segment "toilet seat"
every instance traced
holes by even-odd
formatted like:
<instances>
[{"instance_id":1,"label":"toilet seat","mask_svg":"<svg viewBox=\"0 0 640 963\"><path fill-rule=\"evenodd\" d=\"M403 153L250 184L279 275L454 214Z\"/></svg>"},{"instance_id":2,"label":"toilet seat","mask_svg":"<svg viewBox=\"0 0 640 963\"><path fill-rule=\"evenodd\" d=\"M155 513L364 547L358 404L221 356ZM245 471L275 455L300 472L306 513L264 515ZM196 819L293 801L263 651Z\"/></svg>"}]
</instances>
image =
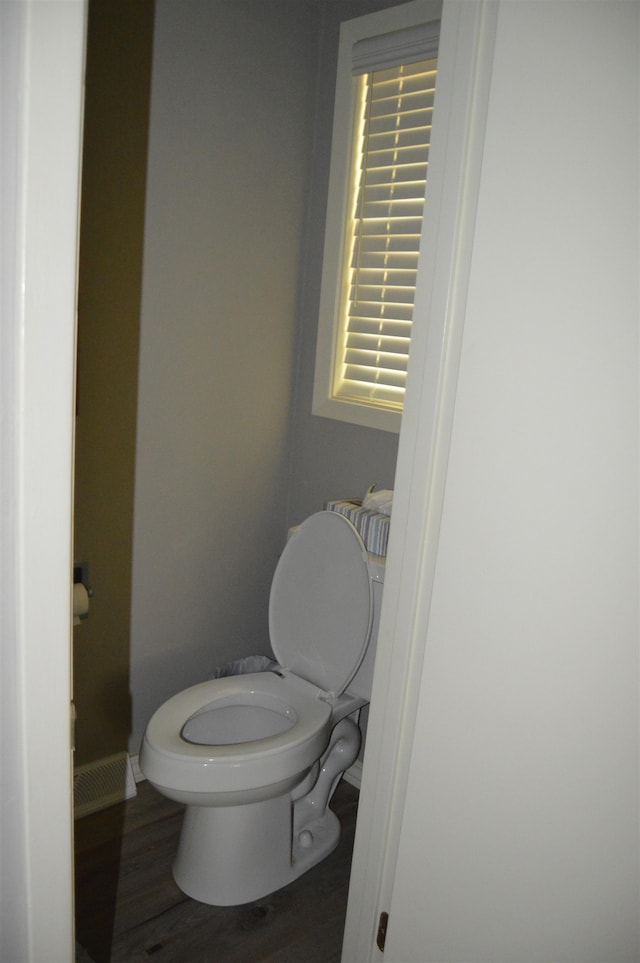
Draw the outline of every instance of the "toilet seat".
<instances>
[{"instance_id":1,"label":"toilet seat","mask_svg":"<svg viewBox=\"0 0 640 963\"><path fill-rule=\"evenodd\" d=\"M332 511L323 511L310 516L292 534L280 558L272 582L269 610L269 625L271 645L278 662L295 674L317 686L332 698L343 693L362 662L370 638L373 616L373 592L366 548L357 530L345 516Z\"/></svg>"},{"instance_id":2,"label":"toilet seat","mask_svg":"<svg viewBox=\"0 0 640 963\"><path fill-rule=\"evenodd\" d=\"M172 782L186 792L208 792L214 779L217 793L245 791L272 784L276 775L279 782L303 772L314 763L326 745L330 729L331 707L321 699L317 688L287 672L279 674L267 672L216 679L193 686L172 697L158 709L148 724L141 753L145 776L158 786L167 785L166 773L170 768ZM196 716L232 706L242 708L243 704L281 714L287 729L268 736L223 744L195 743L184 738L184 729Z\"/></svg>"}]
</instances>

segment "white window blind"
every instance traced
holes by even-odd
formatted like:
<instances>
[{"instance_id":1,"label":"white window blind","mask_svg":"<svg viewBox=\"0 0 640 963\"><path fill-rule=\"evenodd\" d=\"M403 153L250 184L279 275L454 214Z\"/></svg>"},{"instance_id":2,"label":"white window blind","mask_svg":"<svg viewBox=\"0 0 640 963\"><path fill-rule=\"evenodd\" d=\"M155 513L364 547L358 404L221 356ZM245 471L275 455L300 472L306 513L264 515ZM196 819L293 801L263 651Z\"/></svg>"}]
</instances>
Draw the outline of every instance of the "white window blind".
<instances>
[{"instance_id":1,"label":"white window blind","mask_svg":"<svg viewBox=\"0 0 640 963\"><path fill-rule=\"evenodd\" d=\"M363 75L359 173L353 198L347 285L342 286L346 293L342 310L342 363L336 366L335 396L401 409L403 404L413 316L413 307L423 215L436 75L436 58L371 71Z\"/></svg>"},{"instance_id":2,"label":"white window blind","mask_svg":"<svg viewBox=\"0 0 640 963\"><path fill-rule=\"evenodd\" d=\"M415 0L342 23L340 35L333 132L313 394L313 414L392 432L399 432L404 399L428 167L439 38L439 0Z\"/></svg>"}]
</instances>

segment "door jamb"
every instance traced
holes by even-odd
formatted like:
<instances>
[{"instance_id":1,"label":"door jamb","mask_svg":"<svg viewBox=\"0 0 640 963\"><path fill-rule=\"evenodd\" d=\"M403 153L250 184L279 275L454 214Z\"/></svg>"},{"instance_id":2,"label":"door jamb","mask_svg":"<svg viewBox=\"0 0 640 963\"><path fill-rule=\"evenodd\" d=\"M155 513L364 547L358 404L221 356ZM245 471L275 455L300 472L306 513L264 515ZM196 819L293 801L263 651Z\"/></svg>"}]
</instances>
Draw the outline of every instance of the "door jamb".
<instances>
[{"instance_id":1,"label":"door jamb","mask_svg":"<svg viewBox=\"0 0 640 963\"><path fill-rule=\"evenodd\" d=\"M375 941L379 917L390 908L414 729L419 708L420 686L451 440L487 118L499 0L444 0L441 28L435 113L425 219L431 228L421 249L414 316L426 323L414 324L408 384L400 439L394 501L367 742L342 957L343 963L383 959Z\"/></svg>"}]
</instances>

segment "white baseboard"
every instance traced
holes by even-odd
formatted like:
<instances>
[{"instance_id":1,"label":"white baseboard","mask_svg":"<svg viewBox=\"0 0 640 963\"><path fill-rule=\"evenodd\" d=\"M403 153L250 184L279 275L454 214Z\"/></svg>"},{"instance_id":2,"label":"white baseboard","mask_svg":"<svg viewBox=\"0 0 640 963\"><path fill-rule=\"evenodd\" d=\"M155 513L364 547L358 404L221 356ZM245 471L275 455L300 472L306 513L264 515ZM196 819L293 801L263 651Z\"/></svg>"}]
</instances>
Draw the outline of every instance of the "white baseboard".
<instances>
[{"instance_id":1,"label":"white baseboard","mask_svg":"<svg viewBox=\"0 0 640 963\"><path fill-rule=\"evenodd\" d=\"M130 756L131 765L135 782L137 783L145 781L145 777L142 772L139 765L139 755L138 754Z\"/></svg>"},{"instance_id":2,"label":"white baseboard","mask_svg":"<svg viewBox=\"0 0 640 963\"><path fill-rule=\"evenodd\" d=\"M345 772L344 777L345 780L360 791L361 786L363 765L361 760L358 760Z\"/></svg>"}]
</instances>

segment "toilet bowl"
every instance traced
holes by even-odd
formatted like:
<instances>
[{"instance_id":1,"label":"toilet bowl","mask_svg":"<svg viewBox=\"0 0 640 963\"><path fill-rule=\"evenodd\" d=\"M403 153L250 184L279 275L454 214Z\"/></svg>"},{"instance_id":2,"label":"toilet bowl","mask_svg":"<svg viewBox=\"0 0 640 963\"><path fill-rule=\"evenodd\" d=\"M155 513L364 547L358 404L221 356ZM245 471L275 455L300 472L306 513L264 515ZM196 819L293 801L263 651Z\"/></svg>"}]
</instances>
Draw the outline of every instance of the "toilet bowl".
<instances>
[{"instance_id":1,"label":"toilet bowl","mask_svg":"<svg viewBox=\"0 0 640 963\"><path fill-rule=\"evenodd\" d=\"M255 801L285 792L299 783L319 757L327 744L331 727L331 707L321 699L316 688L288 673L264 672L212 680L187 689L168 700L152 718L145 733L141 763L145 776L167 797L186 804L214 806Z\"/></svg>"},{"instance_id":2,"label":"toilet bowl","mask_svg":"<svg viewBox=\"0 0 640 963\"><path fill-rule=\"evenodd\" d=\"M269 623L272 646L279 665L275 670L206 681L176 694L159 708L148 723L140 754L141 771L162 794L186 805L179 846L173 866L174 879L187 895L211 905L235 905L255 900L291 882L329 854L339 842L340 823L328 804L343 772L357 759L361 740L359 728L349 717L369 700L382 566L372 564L358 532L342 514L321 511L303 522L288 541L275 572L270 596Z\"/></svg>"}]
</instances>

